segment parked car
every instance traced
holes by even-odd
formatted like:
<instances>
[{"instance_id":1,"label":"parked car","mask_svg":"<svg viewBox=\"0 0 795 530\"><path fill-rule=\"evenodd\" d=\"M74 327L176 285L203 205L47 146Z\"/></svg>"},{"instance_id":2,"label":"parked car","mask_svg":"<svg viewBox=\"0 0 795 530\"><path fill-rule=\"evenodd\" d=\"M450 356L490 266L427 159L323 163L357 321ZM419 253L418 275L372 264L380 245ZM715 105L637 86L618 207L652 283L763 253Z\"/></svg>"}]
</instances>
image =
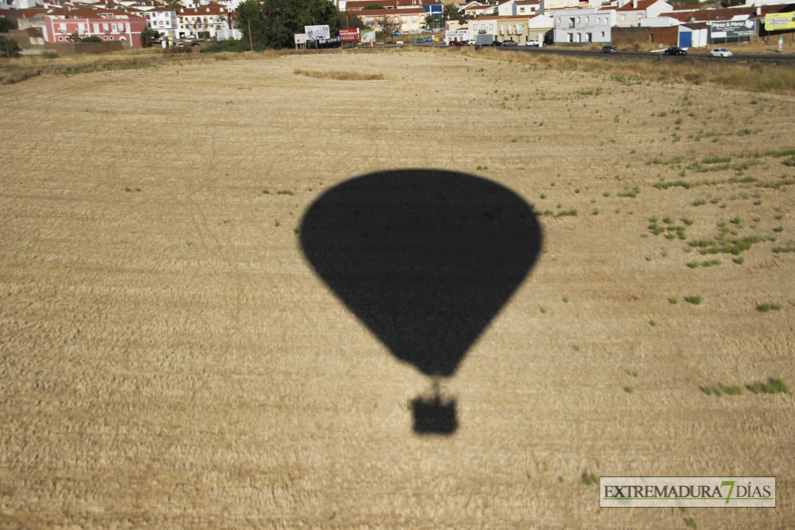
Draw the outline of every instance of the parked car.
<instances>
[{"instance_id":1,"label":"parked car","mask_svg":"<svg viewBox=\"0 0 795 530\"><path fill-rule=\"evenodd\" d=\"M449 42L449 46L464 46L467 44L463 41L459 41L453 40Z\"/></svg>"},{"instance_id":2,"label":"parked car","mask_svg":"<svg viewBox=\"0 0 795 530\"><path fill-rule=\"evenodd\" d=\"M687 55L687 51L685 49L678 47L669 47L664 51L664 55L673 56L683 56Z\"/></svg>"},{"instance_id":3,"label":"parked car","mask_svg":"<svg viewBox=\"0 0 795 530\"><path fill-rule=\"evenodd\" d=\"M517 46L518 44L516 41L512 40L504 40L501 45L504 46Z\"/></svg>"},{"instance_id":4,"label":"parked car","mask_svg":"<svg viewBox=\"0 0 795 530\"><path fill-rule=\"evenodd\" d=\"M617 54L618 52L617 48L613 46L609 45L607 45L602 47L601 52L603 54Z\"/></svg>"},{"instance_id":5,"label":"parked car","mask_svg":"<svg viewBox=\"0 0 795 530\"><path fill-rule=\"evenodd\" d=\"M715 48L710 51L710 56L713 57L732 57L733 53L729 50L724 48Z\"/></svg>"},{"instance_id":6,"label":"parked car","mask_svg":"<svg viewBox=\"0 0 795 530\"><path fill-rule=\"evenodd\" d=\"M525 42L521 42L517 45L522 46L539 47L539 40L537 39L532 39L534 40L529 40Z\"/></svg>"}]
</instances>

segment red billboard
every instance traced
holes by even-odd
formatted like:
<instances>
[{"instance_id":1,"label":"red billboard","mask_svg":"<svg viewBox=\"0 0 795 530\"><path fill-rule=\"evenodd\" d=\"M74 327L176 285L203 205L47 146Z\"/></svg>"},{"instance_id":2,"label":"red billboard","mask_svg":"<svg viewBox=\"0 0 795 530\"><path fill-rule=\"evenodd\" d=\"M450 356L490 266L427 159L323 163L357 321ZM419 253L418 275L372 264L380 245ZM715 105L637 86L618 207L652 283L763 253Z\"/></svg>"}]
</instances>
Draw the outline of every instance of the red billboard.
<instances>
[{"instance_id":1,"label":"red billboard","mask_svg":"<svg viewBox=\"0 0 795 530\"><path fill-rule=\"evenodd\" d=\"M339 31L340 42L358 42L360 39L360 28L340 28Z\"/></svg>"}]
</instances>

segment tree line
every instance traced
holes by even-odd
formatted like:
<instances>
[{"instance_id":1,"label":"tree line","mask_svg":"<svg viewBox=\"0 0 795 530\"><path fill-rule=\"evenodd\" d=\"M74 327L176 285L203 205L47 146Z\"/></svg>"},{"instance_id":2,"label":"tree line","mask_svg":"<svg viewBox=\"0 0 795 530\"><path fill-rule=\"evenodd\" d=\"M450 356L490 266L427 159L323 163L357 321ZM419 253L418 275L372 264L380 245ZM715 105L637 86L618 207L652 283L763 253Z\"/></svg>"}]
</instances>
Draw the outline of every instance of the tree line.
<instances>
[{"instance_id":1,"label":"tree line","mask_svg":"<svg viewBox=\"0 0 795 530\"><path fill-rule=\"evenodd\" d=\"M335 34L339 28L338 12L336 6L330 0L264 0L260 2L256 0L247 0L237 6L237 27L244 33L243 41L255 50L260 49L279 49L294 45L294 33L304 33L304 26L313 25L329 25L331 34Z\"/></svg>"}]
</instances>

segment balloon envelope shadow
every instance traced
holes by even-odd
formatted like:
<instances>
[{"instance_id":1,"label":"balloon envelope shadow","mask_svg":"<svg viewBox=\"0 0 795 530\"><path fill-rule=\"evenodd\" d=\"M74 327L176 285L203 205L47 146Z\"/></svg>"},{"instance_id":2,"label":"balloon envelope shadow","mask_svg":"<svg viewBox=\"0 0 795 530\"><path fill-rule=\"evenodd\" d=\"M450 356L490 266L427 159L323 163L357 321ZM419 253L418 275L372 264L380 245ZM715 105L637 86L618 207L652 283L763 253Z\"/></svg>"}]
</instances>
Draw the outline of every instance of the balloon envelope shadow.
<instances>
[{"instance_id":1,"label":"balloon envelope shadow","mask_svg":"<svg viewBox=\"0 0 795 530\"><path fill-rule=\"evenodd\" d=\"M509 189L486 179L456 172L406 169L369 174L343 182L320 196L305 213L300 230L301 248L312 267L349 309L387 346L394 356L433 378L450 377L471 346L527 275L541 250L542 234L531 206ZM442 402L438 394L431 400L418 399L413 402L416 433L450 434L456 430L455 401Z\"/></svg>"}]
</instances>

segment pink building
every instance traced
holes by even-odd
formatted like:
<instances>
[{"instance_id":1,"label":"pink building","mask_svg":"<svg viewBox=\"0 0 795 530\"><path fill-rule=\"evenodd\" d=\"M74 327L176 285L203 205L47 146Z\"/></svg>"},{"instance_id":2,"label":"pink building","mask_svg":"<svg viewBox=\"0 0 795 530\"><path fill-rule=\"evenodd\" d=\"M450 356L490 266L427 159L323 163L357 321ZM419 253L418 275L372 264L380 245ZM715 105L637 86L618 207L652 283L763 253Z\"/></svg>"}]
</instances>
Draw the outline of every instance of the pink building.
<instances>
[{"instance_id":1,"label":"pink building","mask_svg":"<svg viewBox=\"0 0 795 530\"><path fill-rule=\"evenodd\" d=\"M42 29L45 41L49 43L62 43L69 42L69 36L75 33L81 38L96 36L105 41L125 41L134 48L141 48L141 32L147 25L145 18L118 11L107 11L79 10L44 16L44 25Z\"/></svg>"}]
</instances>

